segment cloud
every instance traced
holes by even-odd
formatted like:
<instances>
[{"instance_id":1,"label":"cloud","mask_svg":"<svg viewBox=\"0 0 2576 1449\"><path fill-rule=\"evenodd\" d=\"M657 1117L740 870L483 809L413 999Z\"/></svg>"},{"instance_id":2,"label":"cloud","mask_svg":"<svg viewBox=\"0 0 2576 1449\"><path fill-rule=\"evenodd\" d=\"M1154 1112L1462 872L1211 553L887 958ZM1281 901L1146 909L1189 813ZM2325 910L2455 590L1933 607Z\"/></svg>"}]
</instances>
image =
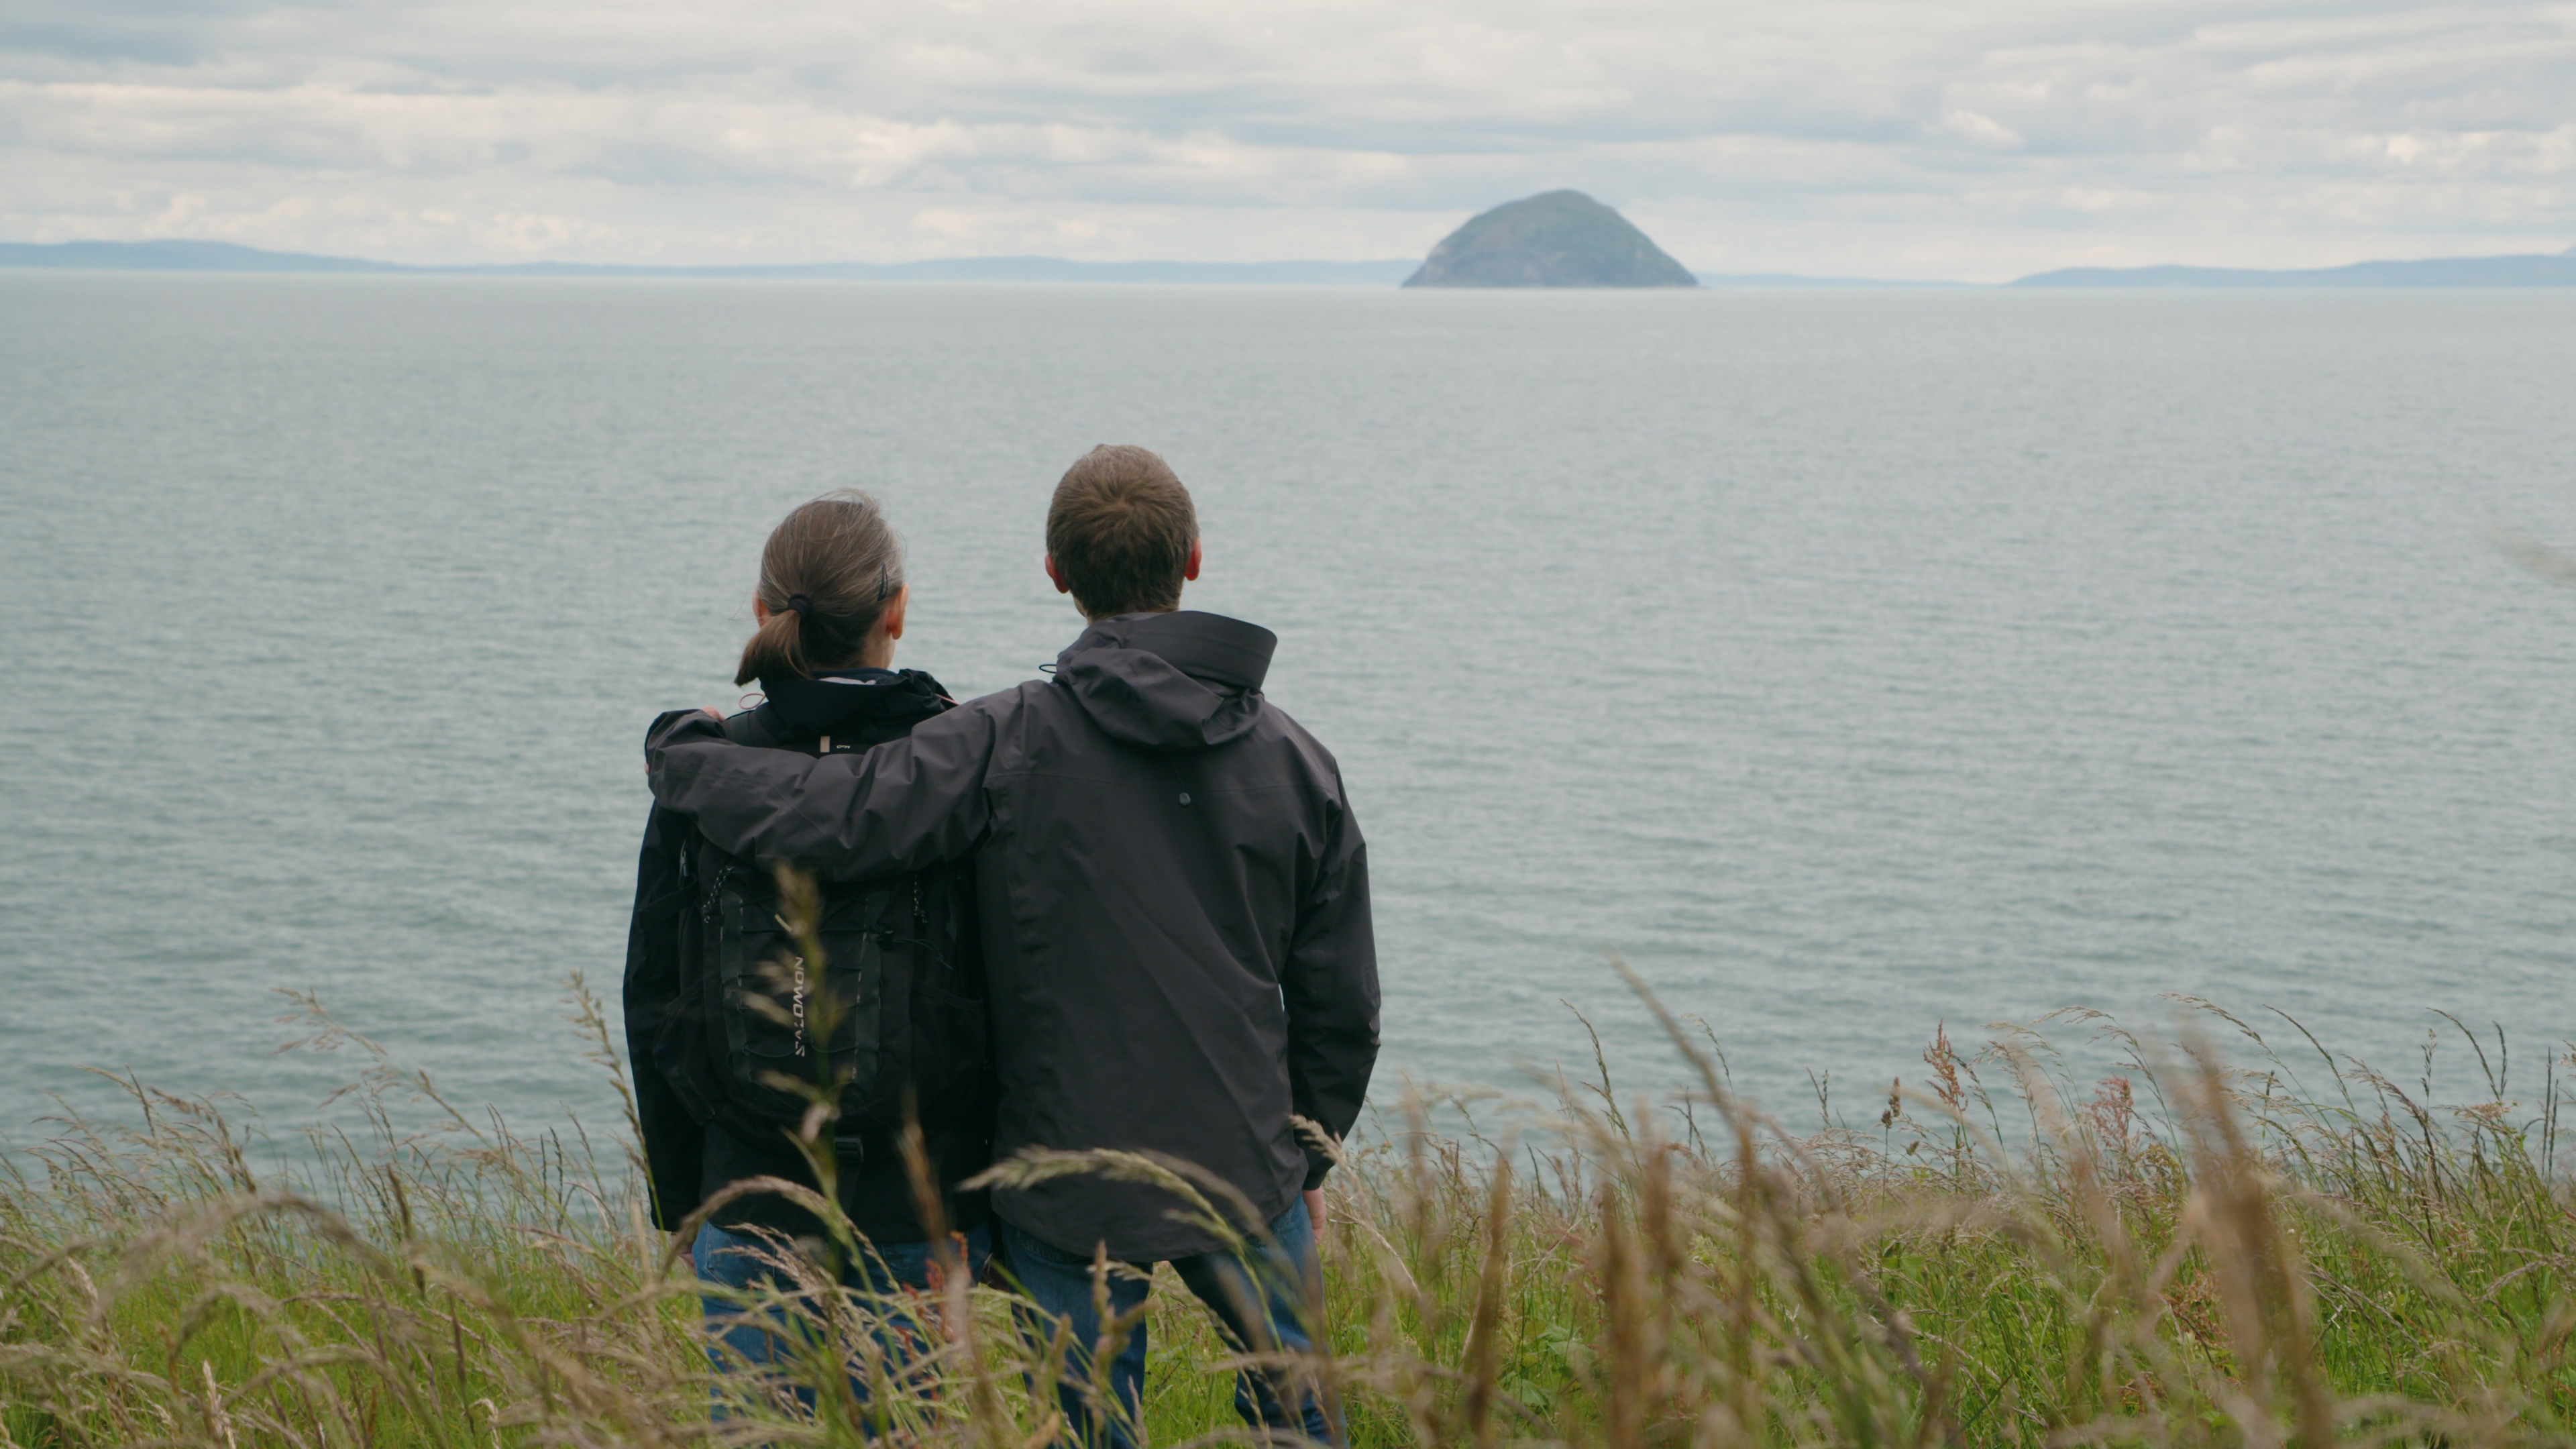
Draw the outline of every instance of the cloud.
<instances>
[{"instance_id":1,"label":"cloud","mask_svg":"<svg viewBox=\"0 0 2576 1449\"><path fill-rule=\"evenodd\" d=\"M0 28L0 228L21 236L140 235L157 226L272 245L463 261L491 255L713 261L905 256L1022 245L1084 256L1415 255L1473 209L1558 184L1593 190L1701 267L2007 271L2082 257L2273 263L2440 250L2558 249L2576 232L2576 5L2163 0L1751 3L1320 3L1263 9L1161 0L947 3L529 6L470 0L340 4L157 0L118 5L21 0Z\"/></svg>"},{"instance_id":2,"label":"cloud","mask_svg":"<svg viewBox=\"0 0 2576 1449\"><path fill-rule=\"evenodd\" d=\"M1926 135L1936 140L1949 140L1980 149L2003 151L2021 150L2026 143L2020 134L1977 111L1954 107L1945 110L1933 121L1923 128Z\"/></svg>"}]
</instances>

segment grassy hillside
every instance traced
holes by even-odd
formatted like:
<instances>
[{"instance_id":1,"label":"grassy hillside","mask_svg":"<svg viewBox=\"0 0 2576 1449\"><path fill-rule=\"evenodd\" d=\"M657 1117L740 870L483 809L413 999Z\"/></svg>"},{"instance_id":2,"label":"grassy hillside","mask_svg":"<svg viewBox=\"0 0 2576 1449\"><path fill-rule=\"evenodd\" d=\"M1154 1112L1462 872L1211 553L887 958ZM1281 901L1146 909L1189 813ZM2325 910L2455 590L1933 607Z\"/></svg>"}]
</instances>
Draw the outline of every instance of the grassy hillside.
<instances>
[{"instance_id":1,"label":"grassy hillside","mask_svg":"<svg viewBox=\"0 0 2576 1449\"><path fill-rule=\"evenodd\" d=\"M1670 1023L1702 1085L1661 1103L1628 1101L1603 1071L1517 1130L1477 1102L1406 1102L1336 1176L1319 1314L1335 1354L1320 1364L1359 1445L2562 1443L2571 1439L2571 1196L2554 1170L2556 1081L2518 1105L2494 1075L2488 1102L2437 1114L2426 1092L2298 1045L2281 1056L2230 1018L2209 1014L2237 1067L2205 1048L2095 1084L2068 1082L2033 1035L1963 1056L1936 1034L1919 1085L1896 1088L1860 1128L1794 1136L1733 1101L1714 1051L1685 1023ZM137 1087L123 1121L57 1121L0 1187L0 1445L859 1444L871 1424L843 1388L845 1370L878 1379L879 1427L897 1438L1032 1446L1050 1434L1021 1391L1004 1299L958 1282L932 1307L937 1345L921 1382L894 1385L868 1334L873 1304L836 1302L814 1320L818 1417L748 1400L714 1428L693 1287L638 1210L624 1148L576 1133L523 1137L462 1111L428 1134L396 1131L386 1104L429 1087L315 1013L315 1037L372 1063L354 1098L367 1134L315 1133L308 1172L265 1178L224 1110ZM1157 1355L1146 1428L1165 1444L1231 1430L1227 1360L1186 1294L1167 1284L1148 1323ZM596 1008L576 998L592 1051L615 1066Z\"/></svg>"}]
</instances>

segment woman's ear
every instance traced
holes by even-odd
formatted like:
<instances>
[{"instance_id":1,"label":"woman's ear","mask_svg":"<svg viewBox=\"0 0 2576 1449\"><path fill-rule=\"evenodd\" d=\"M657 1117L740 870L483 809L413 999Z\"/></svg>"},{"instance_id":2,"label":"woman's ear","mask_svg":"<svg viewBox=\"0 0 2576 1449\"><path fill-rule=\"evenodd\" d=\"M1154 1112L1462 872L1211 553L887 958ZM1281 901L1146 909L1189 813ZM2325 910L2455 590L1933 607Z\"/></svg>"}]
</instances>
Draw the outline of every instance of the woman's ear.
<instances>
[{"instance_id":1,"label":"woman's ear","mask_svg":"<svg viewBox=\"0 0 2576 1449\"><path fill-rule=\"evenodd\" d=\"M765 625L771 616L771 612L764 603L755 595L753 602L753 609L756 625Z\"/></svg>"},{"instance_id":2,"label":"woman's ear","mask_svg":"<svg viewBox=\"0 0 2576 1449\"><path fill-rule=\"evenodd\" d=\"M881 617L881 625L888 640L899 640L904 632L909 592L908 583L899 587L894 597Z\"/></svg>"}]
</instances>

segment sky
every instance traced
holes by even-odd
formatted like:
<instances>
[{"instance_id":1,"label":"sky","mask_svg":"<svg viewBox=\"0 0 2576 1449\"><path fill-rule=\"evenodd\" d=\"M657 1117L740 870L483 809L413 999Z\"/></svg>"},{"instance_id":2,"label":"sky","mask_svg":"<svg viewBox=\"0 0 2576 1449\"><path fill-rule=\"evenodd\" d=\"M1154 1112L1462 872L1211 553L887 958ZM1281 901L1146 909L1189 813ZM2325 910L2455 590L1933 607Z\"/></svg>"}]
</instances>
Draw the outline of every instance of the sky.
<instances>
[{"instance_id":1,"label":"sky","mask_svg":"<svg viewBox=\"0 0 2576 1449\"><path fill-rule=\"evenodd\" d=\"M7 0L0 8L0 241L185 237L419 263L568 261L715 264L1009 255L1210 260L1414 258L1474 212L1534 192L1572 186L1617 207L1694 270L1993 280L2068 265L2321 266L2372 258L2558 251L2576 242L2576 4L2256 0L1600 0L1338 0L1260 5L1194 0L838 1L539 0Z\"/></svg>"}]
</instances>

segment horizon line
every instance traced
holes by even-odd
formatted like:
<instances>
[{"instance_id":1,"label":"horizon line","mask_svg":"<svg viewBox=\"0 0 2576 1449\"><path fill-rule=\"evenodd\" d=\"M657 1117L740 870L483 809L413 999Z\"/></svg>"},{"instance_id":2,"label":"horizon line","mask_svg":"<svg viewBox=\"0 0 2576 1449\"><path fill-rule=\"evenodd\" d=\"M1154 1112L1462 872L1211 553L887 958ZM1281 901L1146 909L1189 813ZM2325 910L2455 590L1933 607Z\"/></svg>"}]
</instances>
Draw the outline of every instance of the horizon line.
<instances>
[{"instance_id":1,"label":"horizon line","mask_svg":"<svg viewBox=\"0 0 2576 1449\"><path fill-rule=\"evenodd\" d=\"M1159 258L1098 260L1027 254L927 257L894 262L832 261L753 263L590 262L549 259L509 262L407 263L323 253L279 250L224 240L173 237L124 240L85 238L53 242L0 241L0 268L79 270L52 258L68 253L98 253L104 270L190 270L185 265L137 266L107 259L120 255L141 260L156 252L173 261L193 252L202 260L229 258L286 265L216 267L209 270L439 275L581 275L651 277L697 276L920 279L922 274L947 269L985 270L1018 268L1090 273L1154 269L1257 281L1255 274L1300 274L1270 280L1398 281L1422 265L1421 258L1210 260ZM1993 285L1945 279L1829 277L1775 272L1714 272L1692 269L1694 278L1719 284L1841 285L1939 287ZM989 280L1044 280L994 277Z\"/></svg>"},{"instance_id":2,"label":"horizon line","mask_svg":"<svg viewBox=\"0 0 2576 1449\"><path fill-rule=\"evenodd\" d=\"M922 258L898 262L636 263L541 260L513 262L411 263L264 248L226 240L169 237L125 240L90 238L51 242L0 241L0 270L74 270L302 274L778 280L1170 282L1363 286L1399 284L1421 264L1417 259L1206 261L1163 258L1088 260L1030 254ZM2561 252L2373 260L2309 268L2235 268L2173 263L2055 268L1999 282L1688 270L1701 287L2072 288L2576 287L2576 245Z\"/></svg>"}]
</instances>

